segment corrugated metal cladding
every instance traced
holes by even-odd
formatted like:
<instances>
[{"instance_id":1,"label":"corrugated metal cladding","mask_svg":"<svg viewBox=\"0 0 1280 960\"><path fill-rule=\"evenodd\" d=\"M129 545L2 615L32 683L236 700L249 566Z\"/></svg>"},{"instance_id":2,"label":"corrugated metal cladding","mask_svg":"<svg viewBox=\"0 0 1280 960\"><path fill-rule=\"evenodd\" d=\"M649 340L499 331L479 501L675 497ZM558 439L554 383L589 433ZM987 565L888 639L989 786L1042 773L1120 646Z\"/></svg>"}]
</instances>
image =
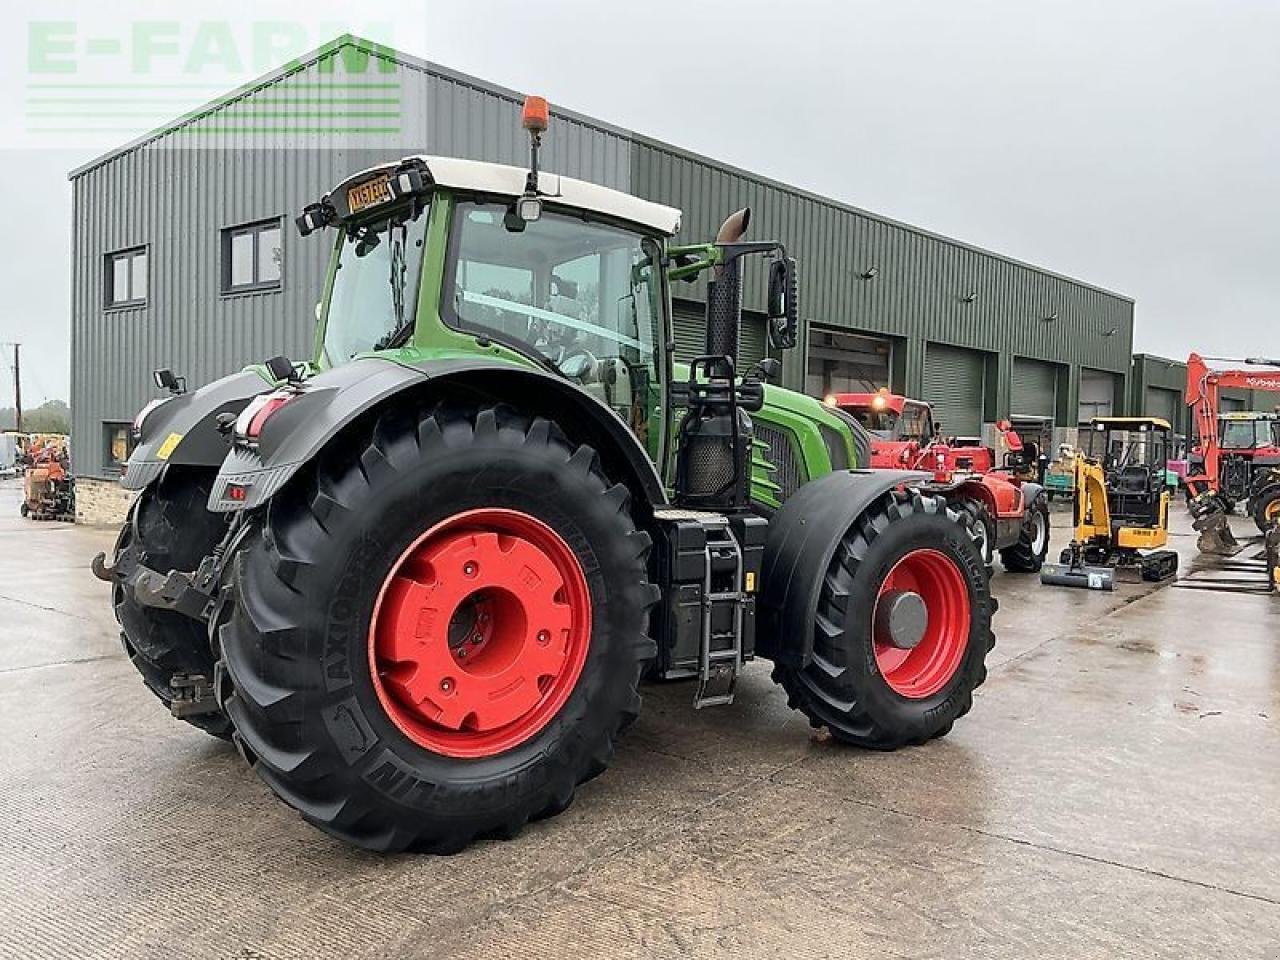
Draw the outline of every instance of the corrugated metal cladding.
<instances>
[{"instance_id":1,"label":"corrugated metal cladding","mask_svg":"<svg viewBox=\"0 0 1280 960\"><path fill-rule=\"evenodd\" d=\"M1053 364L1019 357L1013 361L1010 400L1010 413L1015 416L1041 417L1056 418L1056 406L1057 372Z\"/></svg>"},{"instance_id":2,"label":"corrugated metal cladding","mask_svg":"<svg viewBox=\"0 0 1280 960\"><path fill-rule=\"evenodd\" d=\"M518 125L520 94L347 36L160 131L73 172L72 396L75 470L80 475L105 475L102 423L128 420L152 394L149 371L170 365L194 386L272 354L311 355L313 312L329 247L324 238L300 239L289 222L297 211L354 170L416 151L519 164L525 162L525 141ZM924 386L926 341L1125 374L1128 370L1133 308L1131 300L752 175L558 107L544 145L544 167L683 208L682 240L708 240L728 212L750 203L755 213L751 237L782 239L802 263L802 319L842 330L891 335L903 353L894 363L896 386L916 393ZM220 291L221 229L273 217L285 219L284 281L277 291L225 296ZM105 255L142 244L149 250L149 299L144 307L107 311L103 295ZM383 120L375 129L342 128L335 112L319 109L363 82L380 84ZM763 325L752 320L743 334L744 363L764 352ZM785 382L803 390L807 360L798 349L785 360ZM763 298L763 268L752 265L745 305L759 311ZM692 350L700 337L686 322L676 328L682 350ZM697 285L680 294L702 298Z\"/></svg>"},{"instance_id":3,"label":"corrugated metal cladding","mask_svg":"<svg viewBox=\"0 0 1280 960\"><path fill-rule=\"evenodd\" d=\"M681 238L688 242L711 237L727 214L747 204L753 208L750 238L781 239L801 263L801 313L810 322L942 342L994 352L1010 352L1128 374L1134 305L1131 300L778 184L645 138L637 138L632 161L633 189L639 196L679 207L685 212ZM757 309L764 303L764 270L750 270L746 302Z\"/></svg>"},{"instance_id":4,"label":"corrugated metal cladding","mask_svg":"<svg viewBox=\"0 0 1280 960\"><path fill-rule=\"evenodd\" d=\"M923 398L933 405L935 418L947 436L980 436L982 431L985 384L985 357L980 352L931 343L926 348Z\"/></svg>"},{"instance_id":5,"label":"corrugated metal cladding","mask_svg":"<svg viewBox=\"0 0 1280 960\"><path fill-rule=\"evenodd\" d=\"M686 362L697 356L704 354L706 349L705 332L705 311L703 305L679 300L673 302L673 337L675 345L674 355L677 360ZM744 314L739 344L738 368L744 372L768 354L767 332L764 318L760 315Z\"/></svg>"}]
</instances>

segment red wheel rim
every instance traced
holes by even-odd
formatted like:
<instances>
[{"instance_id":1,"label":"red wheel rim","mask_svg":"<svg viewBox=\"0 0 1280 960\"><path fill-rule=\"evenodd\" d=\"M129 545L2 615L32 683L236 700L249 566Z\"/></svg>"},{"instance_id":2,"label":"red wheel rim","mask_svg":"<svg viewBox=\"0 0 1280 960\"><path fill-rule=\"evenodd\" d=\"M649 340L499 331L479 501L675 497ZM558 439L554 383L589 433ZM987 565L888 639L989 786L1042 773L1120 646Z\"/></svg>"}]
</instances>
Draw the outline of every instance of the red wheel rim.
<instances>
[{"instance_id":1,"label":"red wheel rim","mask_svg":"<svg viewBox=\"0 0 1280 960\"><path fill-rule=\"evenodd\" d=\"M878 668L889 687L904 698L923 699L933 695L945 687L959 668L968 645L971 609L966 580L960 567L949 557L934 549L919 549L907 553L893 565L881 586L872 615L874 653ZM927 614L927 622L918 643L909 650L895 646L887 631L881 627L880 606L887 596L899 592L919 595Z\"/></svg>"},{"instance_id":2,"label":"red wheel rim","mask_svg":"<svg viewBox=\"0 0 1280 960\"><path fill-rule=\"evenodd\" d=\"M376 693L389 718L402 732L429 751L453 757L475 758L497 755L528 740L544 728L566 702L580 676L589 648L591 617L590 595L581 565L568 544L546 524L524 513L503 509L478 509L451 516L419 536L392 565L375 603L369 634L370 667Z\"/></svg>"}]
</instances>

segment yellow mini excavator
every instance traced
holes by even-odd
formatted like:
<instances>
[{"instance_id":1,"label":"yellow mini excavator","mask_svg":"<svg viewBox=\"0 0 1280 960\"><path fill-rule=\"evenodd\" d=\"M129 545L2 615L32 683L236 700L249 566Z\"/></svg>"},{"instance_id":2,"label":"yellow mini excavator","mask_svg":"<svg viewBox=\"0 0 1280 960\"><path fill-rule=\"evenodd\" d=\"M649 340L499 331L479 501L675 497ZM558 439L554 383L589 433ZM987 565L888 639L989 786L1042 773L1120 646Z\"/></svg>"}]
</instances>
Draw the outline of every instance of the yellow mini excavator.
<instances>
[{"instance_id":1,"label":"yellow mini excavator","mask_svg":"<svg viewBox=\"0 0 1280 960\"><path fill-rule=\"evenodd\" d=\"M1171 426L1166 420L1143 417L1105 417L1091 419L1087 438L1083 436L1074 463L1074 535L1071 543L1062 553L1057 564L1044 564L1041 573L1041 583L1111 591L1117 579L1159 582L1173 577L1177 572L1178 554L1165 548L1168 538L1168 512L1171 493L1166 479Z\"/></svg>"}]
</instances>

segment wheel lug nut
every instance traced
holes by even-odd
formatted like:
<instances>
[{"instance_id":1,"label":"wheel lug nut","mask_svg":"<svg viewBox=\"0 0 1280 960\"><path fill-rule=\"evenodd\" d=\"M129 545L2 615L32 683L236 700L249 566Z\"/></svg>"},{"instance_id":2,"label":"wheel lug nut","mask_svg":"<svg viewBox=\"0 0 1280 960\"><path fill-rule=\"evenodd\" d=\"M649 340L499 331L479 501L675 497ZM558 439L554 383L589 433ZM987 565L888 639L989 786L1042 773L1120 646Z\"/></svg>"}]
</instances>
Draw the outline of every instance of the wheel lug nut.
<instances>
[{"instance_id":1,"label":"wheel lug nut","mask_svg":"<svg viewBox=\"0 0 1280 960\"><path fill-rule=\"evenodd\" d=\"M463 572L466 577L474 577L478 570L477 564L473 561L467 561L463 567Z\"/></svg>"},{"instance_id":2,"label":"wheel lug nut","mask_svg":"<svg viewBox=\"0 0 1280 960\"><path fill-rule=\"evenodd\" d=\"M452 678L445 677L447 678L442 679L440 683L440 688L442 692L449 693L454 689L454 682Z\"/></svg>"},{"instance_id":3,"label":"wheel lug nut","mask_svg":"<svg viewBox=\"0 0 1280 960\"><path fill-rule=\"evenodd\" d=\"M541 630L536 634L536 639L539 644L544 646L548 644L550 640L550 633L546 630Z\"/></svg>"}]
</instances>

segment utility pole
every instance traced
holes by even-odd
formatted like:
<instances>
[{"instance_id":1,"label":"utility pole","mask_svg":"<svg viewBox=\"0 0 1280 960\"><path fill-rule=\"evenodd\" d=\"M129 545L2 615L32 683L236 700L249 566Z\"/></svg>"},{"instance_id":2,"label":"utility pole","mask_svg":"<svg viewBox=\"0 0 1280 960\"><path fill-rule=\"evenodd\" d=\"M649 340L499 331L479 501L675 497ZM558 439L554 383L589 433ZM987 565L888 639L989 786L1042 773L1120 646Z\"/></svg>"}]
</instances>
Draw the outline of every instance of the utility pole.
<instances>
[{"instance_id":1,"label":"utility pole","mask_svg":"<svg viewBox=\"0 0 1280 960\"><path fill-rule=\"evenodd\" d=\"M21 344L14 342L13 347L13 369L14 383L16 432L20 434L23 432L23 415L21 397L20 352Z\"/></svg>"}]
</instances>

